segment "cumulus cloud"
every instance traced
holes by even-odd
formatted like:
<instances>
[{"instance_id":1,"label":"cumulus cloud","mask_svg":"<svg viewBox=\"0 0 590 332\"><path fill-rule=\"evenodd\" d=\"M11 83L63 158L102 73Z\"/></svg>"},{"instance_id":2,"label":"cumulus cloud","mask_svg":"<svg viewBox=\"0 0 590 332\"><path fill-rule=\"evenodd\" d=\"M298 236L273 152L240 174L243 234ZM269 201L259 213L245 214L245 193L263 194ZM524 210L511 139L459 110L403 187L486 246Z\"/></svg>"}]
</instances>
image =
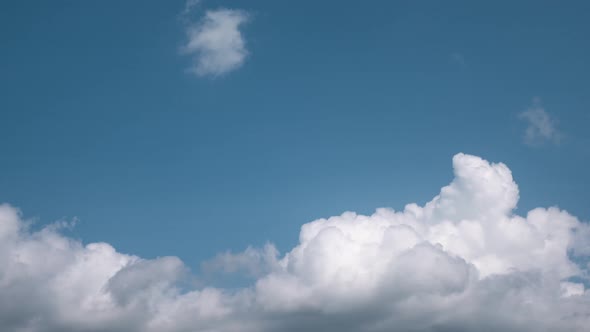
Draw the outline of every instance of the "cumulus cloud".
<instances>
[{"instance_id":1,"label":"cumulus cloud","mask_svg":"<svg viewBox=\"0 0 590 332\"><path fill-rule=\"evenodd\" d=\"M204 16L197 24L188 24L186 31L188 40L182 48L183 53L188 54L193 56L193 62L190 71L200 76L210 75L217 76L227 73L240 67L244 62L248 54L244 37L240 29L248 20L248 16L246 12L238 10L224 9L206 11ZM188 1L183 12L184 18L198 3L198 1Z\"/></svg>"},{"instance_id":2,"label":"cumulus cloud","mask_svg":"<svg viewBox=\"0 0 590 332\"><path fill-rule=\"evenodd\" d=\"M401 212L382 207L370 216L352 212L304 224L301 228L298 245L282 255L270 244L260 249L250 248L241 253L222 253L207 264L228 273L249 274L255 277L250 286L229 289L206 286L189 289L180 285L190 272L177 257L164 257L148 260L118 252L106 243L83 244L60 234L58 227L48 227L36 232L30 231L18 210L8 205L0 205L0 326L3 331L51 332L56 331L141 331L168 332L203 331L227 332L322 331L550 331L585 331L590 324L590 293L584 284L588 279L588 250L590 241L588 225L556 207L532 209L524 217L513 213L519 198L519 190L508 167L501 163L492 163L475 156L459 154L453 157L454 180L424 206L409 203Z\"/></svg>"},{"instance_id":3,"label":"cumulus cloud","mask_svg":"<svg viewBox=\"0 0 590 332\"><path fill-rule=\"evenodd\" d=\"M524 136L524 140L527 145L537 146L548 142L558 144L560 140L561 136L556 127L556 122L542 106L540 100L536 98L532 106L518 116L528 124Z\"/></svg>"}]
</instances>

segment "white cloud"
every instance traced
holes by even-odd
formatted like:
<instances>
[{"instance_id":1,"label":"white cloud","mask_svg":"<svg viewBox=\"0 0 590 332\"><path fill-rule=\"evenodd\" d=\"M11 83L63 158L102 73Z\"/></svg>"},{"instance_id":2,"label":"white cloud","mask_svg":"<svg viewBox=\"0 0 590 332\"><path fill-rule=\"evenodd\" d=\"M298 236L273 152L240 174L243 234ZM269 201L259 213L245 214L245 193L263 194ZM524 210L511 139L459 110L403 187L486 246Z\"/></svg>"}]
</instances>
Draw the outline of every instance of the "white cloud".
<instances>
[{"instance_id":1,"label":"white cloud","mask_svg":"<svg viewBox=\"0 0 590 332\"><path fill-rule=\"evenodd\" d=\"M532 106L520 114L520 118L526 121L527 125L524 138L526 144L534 146L549 142L556 144L560 142L561 135L557 129L555 119L551 118L548 112L542 107L538 98L535 98L533 106Z\"/></svg>"},{"instance_id":2,"label":"white cloud","mask_svg":"<svg viewBox=\"0 0 590 332\"><path fill-rule=\"evenodd\" d=\"M298 246L281 256L272 245L235 254L223 253L208 265L226 272L246 273L256 276L251 286L235 289L204 287L186 290L182 281L188 274L186 267L175 256L148 260L118 252L106 243L83 244L64 236L53 226L31 233L17 209L7 205L0 206L0 329L7 332L18 331L43 332L64 331L182 332L195 331L235 332L313 331L513 331L585 331L590 323L590 293L581 281L588 281L588 267L579 265L570 257L588 257L590 226L558 208L535 208L523 216L513 214L520 194L507 165L490 163L478 157L458 153L453 159L455 179L426 205L408 204L402 212L382 207L369 217L350 212L325 219L319 219L302 226Z\"/></svg>"},{"instance_id":3,"label":"white cloud","mask_svg":"<svg viewBox=\"0 0 590 332\"><path fill-rule=\"evenodd\" d=\"M210 75L215 76L221 75L236 69L242 65L248 55L244 38L240 29L248 20L248 15L244 12L239 10L221 9L219 10L208 10L198 24L188 25L186 33L188 38L187 43L183 46L182 51L193 56L193 64L190 70L200 76ZM196 4L189 1L185 10L188 13Z\"/></svg>"}]
</instances>

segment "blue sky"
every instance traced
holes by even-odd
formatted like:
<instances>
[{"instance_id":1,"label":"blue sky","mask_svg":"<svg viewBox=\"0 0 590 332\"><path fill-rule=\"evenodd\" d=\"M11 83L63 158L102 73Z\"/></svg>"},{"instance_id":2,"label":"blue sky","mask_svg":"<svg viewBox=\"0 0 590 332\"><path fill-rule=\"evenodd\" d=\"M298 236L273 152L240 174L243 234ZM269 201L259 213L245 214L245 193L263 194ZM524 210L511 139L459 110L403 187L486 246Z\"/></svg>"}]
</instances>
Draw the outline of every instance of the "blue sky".
<instances>
[{"instance_id":1,"label":"blue sky","mask_svg":"<svg viewBox=\"0 0 590 332\"><path fill-rule=\"evenodd\" d=\"M242 10L248 18L239 28L248 54L238 66L220 75L199 75L190 71L197 55L182 51L187 42L187 24L182 16L184 1L97 1L3 2L0 12L1 59L0 200L21 208L25 216L44 224L60 219L79 219L71 235L86 242L107 241L120 250L147 257L178 255L191 267L225 249L238 250L272 240L282 251L295 245L300 224L349 210L370 214L376 207L402 208L408 202L426 203L452 178L450 157L463 151L509 165L520 188L519 212L536 207L557 205L586 221L590 218L588 163L590 159L590 63L588 3L580 0L559 6L556 2L522 1L515 3L384 1L371 2L261 1L237 2L203 1L186 16L188 22L198 22L207 10L226 8ZM544 110L560 139L538 137L536 144L528 144L525 138L528 123L520 114L536 106Z\"/></svg>"}]
</instances>

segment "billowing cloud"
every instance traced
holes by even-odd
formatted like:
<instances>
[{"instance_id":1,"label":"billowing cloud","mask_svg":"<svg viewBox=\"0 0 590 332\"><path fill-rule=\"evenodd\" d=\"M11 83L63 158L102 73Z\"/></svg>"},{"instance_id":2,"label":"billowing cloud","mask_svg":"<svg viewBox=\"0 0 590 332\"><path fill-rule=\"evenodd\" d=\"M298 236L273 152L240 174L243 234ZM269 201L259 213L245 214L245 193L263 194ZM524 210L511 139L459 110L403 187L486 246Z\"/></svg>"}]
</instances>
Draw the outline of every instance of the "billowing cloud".
<instances>
[{"instance_id":1,"label":"billowing cloud","mask_svg":"<svg viewBox=\"0 0 590 332\"><path fill-rule=\"evenodd\" d=\"M22 331L41 332L66 331L228 332L321 331L585 331L590 324L590 293L584 284L588 281L589 229L587 224L559 208L535 208L522 217L513 213L519 198L519 190L507 165L490 163L476 156L457 154L453 159L455 179L425 206L410 203L401 211L383 208L368 216L347 212L339 216L315 220L302 226L298 245L282 255L270 244L260 249L249 248L243 253L223 253L207 263L208 268L228 273L246 274L254 279L248 287L227 289L205 286L188 289L186 280L194 277L178 258L170 257L147 260L118 252L106 243L83 244L61 234L58 227L51 226L35 232L30 231L18 211L9 205L0 206L0 327L2 331Z\"/></svg>"},{"instance_id":2,"label":"billowing cloud","mask_svg":"<svg viewBox=\"0 0 590 332\"><path fill-rule=\"evenodd\" d=\"M527 122L527 126L524 137L524 140L527 145L537 146L547 142L556 144L560 142L561 136L560 132L556 128L556 122L541 105L540 99L535 98L533 105L525 111L519 114L520 118Z\"/></svg>"},{"instance_id":3,"label":"billowing cloud","mask_svg":"<svg viewBox=\"0 0 590 332\"><path fill-rule=\"evenodd\" d=\"M248 16L245 12L238 10L220 9L206 11L204 17L196 24L189 24L186 31L188 40L181 50L185 53L192 55L194 62L190 70L200 76L210 75L214 76L218 76L239 68L244 62L248 54L245 41L242 33L240 29L248 20ZM183 16L196 6L197 2L188 1Z\"/></svg>"}]
</instances>

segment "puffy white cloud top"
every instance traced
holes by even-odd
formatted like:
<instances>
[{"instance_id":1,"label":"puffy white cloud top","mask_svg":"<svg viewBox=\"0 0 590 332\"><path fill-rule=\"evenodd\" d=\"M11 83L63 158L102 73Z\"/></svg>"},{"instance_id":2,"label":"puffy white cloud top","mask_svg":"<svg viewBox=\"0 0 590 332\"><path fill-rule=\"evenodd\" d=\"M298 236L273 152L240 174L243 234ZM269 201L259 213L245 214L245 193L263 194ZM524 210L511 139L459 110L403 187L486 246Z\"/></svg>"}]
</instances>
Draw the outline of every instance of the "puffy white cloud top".
<instances>
[{"instance_id":1,"label":"puffy white cloud top","mask_svg":"<svg viewBox=\"0 0 590 332\"><path fill-rule=\"evenodd\" d=\"M178 257L166 257L150 260L119 253L106 243L81 244L60 234L57 224L32 233L16 208L0 205L0 330L41 332L58 331L152 331L156 332L207 331L213 332L336 331L586 331L590 325L590 293L583 284L588 280L587 258L590 251L589 226L566 212L555 208L536 208L523 217L513 214L520 194L510 171L503 163L494 164L474 156L459 154L453 157L455 179L426 205L408 204L402 212L383 208L368 216L347 212L339 216L316 220L302 226L298 245L283 256L270 244L260 249L250 248L239 254L224 253L205 265L210 268L256 276L250 287L228 289L200 286L189 290L181 281L190 274Z\"/></svg>"}]
</instances>

